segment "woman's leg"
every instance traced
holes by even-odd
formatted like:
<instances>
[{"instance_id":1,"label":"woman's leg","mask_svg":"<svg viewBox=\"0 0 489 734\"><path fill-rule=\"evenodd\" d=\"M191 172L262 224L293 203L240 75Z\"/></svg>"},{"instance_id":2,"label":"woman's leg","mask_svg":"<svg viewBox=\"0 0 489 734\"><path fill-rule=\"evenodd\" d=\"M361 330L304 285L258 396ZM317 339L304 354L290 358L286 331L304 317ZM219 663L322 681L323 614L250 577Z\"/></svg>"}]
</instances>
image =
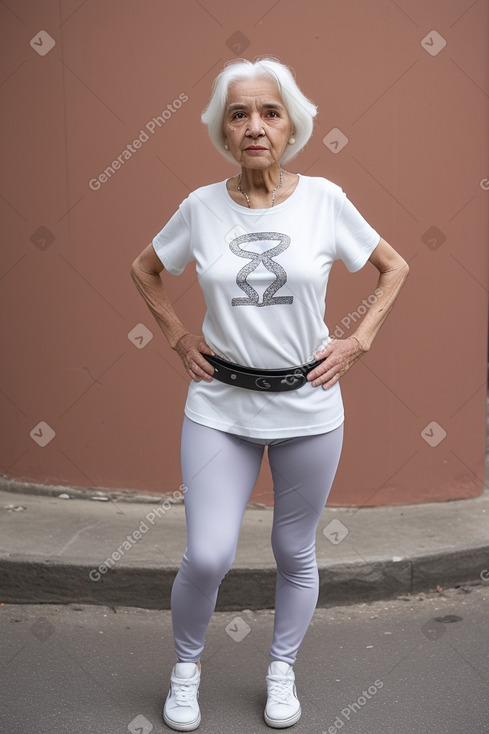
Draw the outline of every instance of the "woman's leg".
<instances>
[{"instance_id":1,"label":"woman's leg","mask_svg":"<svg viewBox=\"0 0 489 734\"><path fill-rule=\"evenodd\" d=\"M274 481L274 517L272 535L272 545L277 565L274 632L270 655L271 659L287 662L292 665L295 661L299 647L306 632L317 604L319 585L315 546L316 529L331 488L341 453L343 434L343 425L328 433L291 439L269 446L268 455Z\"/></svg>"},{"instance_id":2,"label":"woman's leg","mask_svg":"<svg viewBox=\"0 0 489 734\"><path fill-rule=\"evenodd\" d=\"M198 424L185 417L182 432L182 477L185 487L185 507L187 526L187 545L180 568L172 588L171 605L176 654L180 662L197 662L203 649L206 630L215 607L219 586L234 560L242 518L257 479L263 454L263 447L246 441L236 436Z\"/></svg>"}]
</instances>

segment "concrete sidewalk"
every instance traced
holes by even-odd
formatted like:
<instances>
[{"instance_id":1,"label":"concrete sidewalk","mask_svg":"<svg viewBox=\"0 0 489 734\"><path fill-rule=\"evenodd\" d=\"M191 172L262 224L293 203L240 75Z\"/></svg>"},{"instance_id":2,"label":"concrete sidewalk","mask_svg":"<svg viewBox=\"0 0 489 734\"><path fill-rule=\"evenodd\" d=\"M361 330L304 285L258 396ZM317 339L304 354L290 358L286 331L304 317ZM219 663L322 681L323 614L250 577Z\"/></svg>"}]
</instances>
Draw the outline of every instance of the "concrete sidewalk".
<instances>
[{"instance_id":1,"label":"concrete sidewalk","mask_svg":"<svg viewBox=\"0 0 489 734\"><path fill-rule=\"evenodd\" d=\"M65 487L51 487L36 491L31 486L3 480L0 485L0 603L84 603L133 606L151 609L169 609L171 586L185 547L185 521L183 504L173 504L161 497L144 497L135 493L109 493L71 490ZM468 500L390 507L346 508L324 508L317 534L317 554L320 573L320 607L399 597L405 594L461 584L489 583L489 494L487 490L482 496ZM275 566L270 544L273 509L250 506L245 513L236 560L221 586L217 609L227 610L271 608L274 604Z\"/></svg>"}]
</instances>

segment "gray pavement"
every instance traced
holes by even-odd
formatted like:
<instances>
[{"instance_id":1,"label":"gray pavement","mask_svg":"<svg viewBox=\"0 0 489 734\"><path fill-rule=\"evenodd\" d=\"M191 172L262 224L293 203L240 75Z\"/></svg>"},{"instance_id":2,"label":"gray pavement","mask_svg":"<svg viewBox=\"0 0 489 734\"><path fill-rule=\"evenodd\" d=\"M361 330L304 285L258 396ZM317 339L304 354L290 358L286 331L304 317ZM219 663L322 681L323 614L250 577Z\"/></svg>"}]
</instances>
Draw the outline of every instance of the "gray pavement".
<instances>
[{"instance_id":1,"label":"gray pavement","mask_svg":"<svg viewBox=\"0 0 489 734\"><path fill-rule=\"evenodd\" d=\"M185 548L185 521L183 504L157 498L128 493L81 492L64 487L53 487L37 492L30 486L4 480L0 486L0 603L81 603L169 609L171 586ZM489 576L489 495L488 491L475 499L392 507L352 508L325 508L318 526L317 553L320 572L320 607L397 597L405 594L485 581ZM273 512L271 508L249 506L245 514L235 564L221 584L217 610L263 609L274 607L275 564L270 546L270 534Z\"/></svg>"},{"instance_id":2,"label":"gray pavement","mask_svg":"<svg viewBox=\"0 0 489 734\"><path fill-rule=\"evenodd\" d=\"M300 734L489 734L489 637L487 633L489 582L463 589L408 596L402 599L317 609L294 666L303 713L300 721L288 731ZM80 605L0 605L0 644L2 659L0 694L0 732L7 734L165 734L170 732L160 718L174 656L169 612L136 608ZM202 663L200 703L203 718L198 734L259 734L272 731L264 724L265 680L273 623L272 610L215 613L208 629Z\"/></svg>"}]
</instances>

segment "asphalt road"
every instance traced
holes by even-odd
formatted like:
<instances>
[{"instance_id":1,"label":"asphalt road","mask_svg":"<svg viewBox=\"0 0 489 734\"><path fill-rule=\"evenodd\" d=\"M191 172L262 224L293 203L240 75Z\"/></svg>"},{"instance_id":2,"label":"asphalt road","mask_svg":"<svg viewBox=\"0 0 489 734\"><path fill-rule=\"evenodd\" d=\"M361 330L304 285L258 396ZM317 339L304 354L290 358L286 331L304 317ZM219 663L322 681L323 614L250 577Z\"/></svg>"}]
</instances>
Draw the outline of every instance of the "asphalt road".
<instances>
[{"instance_id":1,"label":"asphalt road","mask_svg":"<svg viewBox=\"0 0 489 734\"><path fill-rule=\"evenodd\" d=\"M297 686L303 709L301 721L289 730L295 734L489 734L489 581L464 591L459 588L389 601L317 610L295 666ZM0 733L5 734L138 734L169 732L160 717L173 659L170 613L125 607L114 608L85 605L1 605L0 614L2 677L0 692ZM215 613L209 628L202 666L200 734L257 734L271 731L261 718L265 701L265 679L273 620L273 611Z\"/></svg>"}]
</instances>

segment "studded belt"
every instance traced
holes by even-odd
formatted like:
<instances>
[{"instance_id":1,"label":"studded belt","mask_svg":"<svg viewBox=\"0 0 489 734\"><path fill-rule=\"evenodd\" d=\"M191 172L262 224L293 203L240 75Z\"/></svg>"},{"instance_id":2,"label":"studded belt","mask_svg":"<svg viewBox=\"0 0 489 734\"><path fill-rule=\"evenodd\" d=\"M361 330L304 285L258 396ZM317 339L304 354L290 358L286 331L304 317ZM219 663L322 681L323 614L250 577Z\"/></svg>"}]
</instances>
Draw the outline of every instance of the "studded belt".
<instances>
[{"instance_id":1,"label":"studded belt","mask_svg":"<svg viewBox=\"0 0 489 734\"><path fill-rule=\"evenodd\" d=\"M203 354L205 359L214 366L214 378L224 383L247 389L264 392L278 392L295 390L303 386L307 382L307 374L322 362L315 361L284 369L262 369L252 368L232 363L219 357Z\"/></svg>"}]
</instances>

